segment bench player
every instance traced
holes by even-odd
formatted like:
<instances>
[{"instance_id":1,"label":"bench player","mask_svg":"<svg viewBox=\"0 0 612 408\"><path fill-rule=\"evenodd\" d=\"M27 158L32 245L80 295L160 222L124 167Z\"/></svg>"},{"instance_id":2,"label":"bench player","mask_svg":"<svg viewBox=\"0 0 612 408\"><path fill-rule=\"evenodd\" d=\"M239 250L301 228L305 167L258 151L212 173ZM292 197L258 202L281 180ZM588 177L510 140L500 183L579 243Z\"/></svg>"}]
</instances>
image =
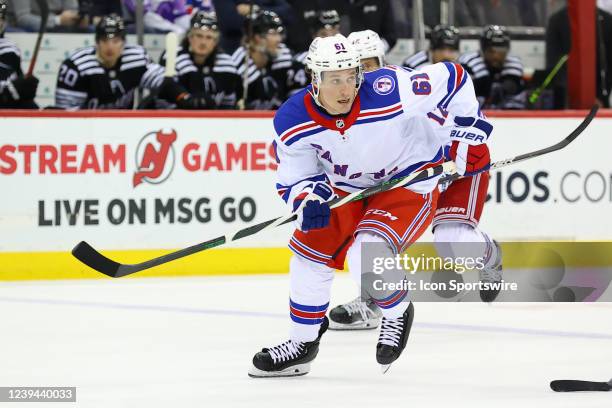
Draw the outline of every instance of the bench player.
<instances>
[{"instance_id":1,"label":"bench player","mask_svg":"<svg viewBox=\"0 0 612 408\"><path fill-rule=\"evenodd\" d=\"M21 56L20 51L15 43L5 38L4 35L7 23L8 5L8 0L0 0L0 108L17 109L34 109L39 108L34 101L39 81L35 76L24 76L21 67Z\"/></svg>"},{"instance_id":2,"label":"bench player","mask_svg":"<svg viewBox=\"0 0 612 408\"><path fill-rule=\"evenodd\" d=\"M223 52L219 45L220 33L216 13L199 11L192 16L188 32L177 51L176 66L178 83L190 94L194 109L235 109L241 84L241 79L237 72L230 55ZM160 65L165 66L166 62L165 51L160 57Z\"/></svg>"},{"instance_id":3,"label":"bench player","mask_svg":"<svg viewBox=\"0 0 612 408\"><path fill-rule=\"evenodd\" d=\"M245 21L245 31L244 44L233 52L232 59L236 70L243 80L242 87L246 85L248 89L246 101L242 101L246 109L277 109L286 98L286 85L289 71L293 65L291 52L282 41L285 33L285 28L281 19L275 12L265 10L249 15Z\"/></svg>"},{"instance_id":4,"label":"bench player","mask_svg":"<svg viewBox=\"0 0 612 408\"><path fill-rule=\"evenodd\" d=\"M432 31L430 37L430 46L428 50L421 50L407 58L402 65L407 68L414 69L418 69L431 64L445 61L456 62L459 57L459 48L460 38L458 30L454 26L448 25L436 25Z\"/></svg>"},{"instance_id":5,"label":"bench player","mask_svg":"<svg viewBox=\"0 0 612 408\"><path fill-rule=\"evenodd\" d=\"M142 46L125 44L126 32L123 20L114 14L102 18L96 27L95 34L96 45L78 49L63 62L59 69L55 98L56 107L66 109L133 109L136 89L145 89L158 94L159 98L175 104L180 108L192 108L192 101L173 78L164 78L164 68L151 60Z\"/></svg>"},{"instance_id":6,"label":"bench player","mask_svg":"<svg viewBox=\"0 0 612 408\"><path fill-rule=\"evenodd\" d=\"M459 56L459 61L467 70L474 81L475 91L483 109L525 109L526 103L525 85L523 78L523 65L519 57L510 54L511 38L505 26L489 25L484 28L480 40L481 50L466 53Z\"/></svg>"},{"instance_id":7,"label":"bench player","mask_svg":"<svg viewBox=\"0 0 612 408\"><path fill-rule=\"evenodd\" d=\"M402 188L393 189L365 200L348 204L331 211L327 202L336 195L343 195L443 163L443 148L437 133L439 124L430 118L430 114L443 115L449 121L448 130L459 129L478 135L477 139L454 138L448 154L457 162L459 174L469 174L489 167L488 131L465 124L452 125L455 118L479 117L478 105L470 78L460 66L451 63L435 64L415 74L390 66L363 75L359 55L345 37L339 34L332 37L314 39L306 62L312 74L311 85L285 102L275 115L278 193L297 216L296 230L288 246L295 252L290 263L290 340L256 353L249 375L256 377L277 377L303 375L309 372L311 362L317 355L320 339L328 327L327 311L334 269L342 269L346 258L354 279L360 280L362 243L377 243L389 257L401 252L421 236L432 220L438 194L436 177ZM404 289L370 294L383 313L379 338L376 347L376 358L384 372L400 355L405 347L415 311ZM401 283L405 277L398 278L388 283Z\"/></svg>"}]
</instances>

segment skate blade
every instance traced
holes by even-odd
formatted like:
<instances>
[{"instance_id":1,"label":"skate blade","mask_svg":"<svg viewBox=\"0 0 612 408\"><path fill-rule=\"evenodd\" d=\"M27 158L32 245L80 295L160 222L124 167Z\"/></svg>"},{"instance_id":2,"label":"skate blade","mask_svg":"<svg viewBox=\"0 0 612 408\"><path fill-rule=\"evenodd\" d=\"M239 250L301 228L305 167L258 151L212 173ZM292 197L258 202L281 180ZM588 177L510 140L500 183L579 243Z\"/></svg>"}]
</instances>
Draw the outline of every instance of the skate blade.
<instances>
[{"instance_id":1,"label":"skate blade","mask_svg":"<svg viewBox=\"0 0 612 408\"><path fill-rule=\"evenodd\" d=\"M261 378L284 377L293 377L306 375L310 370L310 364L301 364L290 367L280 371L267 371L261 370L253 366L249 369L248 375L253 378Z\"/></svg>"},{"instance_id":2,"label":"skate blade","mask_svg":"<svg viewBox=\"0 0 612 408\"><path fill-rule=\"evenodd\" d=\"M381 370L382 374L384 374L390 369L391 365L392 364L381 364Z\"/></svg>"},{"instance_id":3,"label":"skate blade","mask_svg":"<svg viewBox=\"0 0 612 408\"><path fill-rule=\"evenodd\" d=\"M346 330L372 330L378 328L379 324L379 319L372 319L374 320L369 320L365 322L354 323L348 324L337 323L330 320L329 323L329 330L335 330L339 331Z\"/></svg>"}]
</instances>

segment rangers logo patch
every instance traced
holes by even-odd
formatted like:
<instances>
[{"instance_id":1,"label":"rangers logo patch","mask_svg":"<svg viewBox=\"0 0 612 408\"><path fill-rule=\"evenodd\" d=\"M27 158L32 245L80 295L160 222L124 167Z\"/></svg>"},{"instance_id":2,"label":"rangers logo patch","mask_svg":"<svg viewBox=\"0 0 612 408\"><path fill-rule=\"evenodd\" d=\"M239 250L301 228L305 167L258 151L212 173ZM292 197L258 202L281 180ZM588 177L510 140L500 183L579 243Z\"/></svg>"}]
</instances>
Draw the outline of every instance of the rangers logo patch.
<instances>
[{"instance_id":1,"label":"rangers logo patch","mask_svg":"<svg viewBox=\"0 0 612 408\"><path fill-rule=\"evenodd\" d=\"M386 75L379 77L374 81L373 85L373 89L377 94L382 95L387 95L391 93L395 88L395 81L392 76Z\"/></svg>"}]
</instances>

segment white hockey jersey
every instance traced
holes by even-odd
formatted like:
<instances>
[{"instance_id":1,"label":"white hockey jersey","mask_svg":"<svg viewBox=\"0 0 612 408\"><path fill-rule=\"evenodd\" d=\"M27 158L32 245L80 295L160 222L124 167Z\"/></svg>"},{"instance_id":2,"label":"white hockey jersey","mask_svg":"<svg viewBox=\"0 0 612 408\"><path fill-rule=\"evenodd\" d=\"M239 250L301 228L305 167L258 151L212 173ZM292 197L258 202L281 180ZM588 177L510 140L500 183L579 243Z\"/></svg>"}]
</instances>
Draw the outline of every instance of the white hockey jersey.
<instances>
[{"instance_id":1,"label":"white hockey jersey","mask_svg":"<svg viewBox=\"0 0 612 408\"><path fill-rule=\"evenodd\" d=\"M277 135L274 142L278 164L277 177L277 192L291 206L295 197L306 187L317 181L324 181L343 191L350 192L377 185L389 179L405 176L417 170L440 164L444 159L443 149L452 139L472 144L486 143L493 128L480 111L471 80L461 65L445 62L428 66L418 71L391 66L367 73L350 112L342 117L331 117L315 104L308 87L294 95L283 104L275 115L274 124ZM406 187L418 193L428 193L437 186L437 177Z\"/></svg>"}]
</instances>

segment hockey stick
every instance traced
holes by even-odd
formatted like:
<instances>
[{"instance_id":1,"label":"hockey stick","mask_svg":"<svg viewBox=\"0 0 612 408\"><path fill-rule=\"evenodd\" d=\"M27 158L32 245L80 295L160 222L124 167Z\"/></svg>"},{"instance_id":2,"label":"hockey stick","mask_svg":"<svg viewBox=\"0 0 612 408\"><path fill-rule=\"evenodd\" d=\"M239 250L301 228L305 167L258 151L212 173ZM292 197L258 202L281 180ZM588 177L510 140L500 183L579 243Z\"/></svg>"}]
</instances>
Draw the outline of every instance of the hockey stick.
<instances>
[{"instance_id":1,"label":"hockey stick","mask_svg":"<svg viewBox=\"0 0 612 408\"><path fill-rule=\"evenodd\" d=\"M98 252L86 242L82 241L73 248L72 254L83 263L96 270L108 276L116 278L121 277L172 261L202 251L220 246L233 241L253 235L261 231L289 223L297 219L297 215L292 213L283 217L279 217L244 228L233 234L222 236L137 264L121 264L111 260ZM455 167L453 162L446 162L440 165L419 171L402 178L393 179L376 186L352 193L342 198L337 198L329 202L330 208L336 208L353 201L357 201L375 194L395 188L410 185L442 174L446 172L453 172Z\"/></svg>"},{"instance_id":2,"label":"hockey stick","mask_svg":"<svg viewBox=\"0 0 612 408\"><path fill-rule=\"evenodd\" d=\"M590 391L608 391L612 390L612 379L608 382L594 382L590 381L568 380L555 380L550 382L550 387L553 391L560 392Z\"/></svg>"},{"instance_id":3,"label":"hockey stick","mask_svg":"<svg viewBox=\"0 0 612 408\"><path fill-rule=\"evenodd\" d=\"M176 74L176 61L178 45L178 35L174 32L170 32L166 34L165 41L166 52L165 71L165 77L174 77Z\"/></svg>"},{"instance_id":4,"label":"hockey stick","mask_svg":"<svg viewBox=\"0 0 612 408\"><path fill-rule=\"evenodd\" d=\"M37 38L28 70L26 76L32 76L33 72L38 56L43 36L46 30L46 26L49 14L49 9L48 4L46 0L35 0L39 8L40 12L41 21L39 29Z\"/></svg>"},{"instance_id":5,"label":"hockey stick","mask_svg":"<svg viewBox=\"0 0 612 408\"><path fill-rule=\"evenodd\" d=\"M118 263L106 257L83 240L72 249L73 256L90 267L110 277L116 278L121 277L147 269L212 248L253 235L261 231L283 225L293 221L298 217L294 213L283 217L279 217L244 228L233 234L222 236L137 264L124 264ZM395 188L408 186L427 179L446 173L455 173L443 178L442 182L451 181L460 177L455 170L454 162L446 162L440 165L419 171L402 178L388 180L379 185L355 192L344 197L335 199L329 203L331 208L336 208L350 202L357 201L375 194ZM594 105L589 113L578 127L562 141L552 146L504 160L493 163L490 168L495 169L562 149L574 140L585 130L596 114L598 107Z\"/></svg>"},{"instance_id":6,"label":"hockey stick","mask_svg":"<svg viewBox=\"0 0 612 408\"><path fill-rule=\"evenodd\" d=\"M238 106L240 110L245 110L247 105L248 91L249 63L251 46L252 34L253 8L253 0L249 0L249 16L247 20L247 27L246 34L247 38L245 46L245 60L244 58L245 70L242 78L243 92L241 102L239 100Z\"/></svg>"},{"instance_id":7,"label":"hockey stick","mask_svg":"<svg viewBox=\"0 0 612 408\"><path fill-rule=\"evenodd\" d=\"M530 103L533 104L538 100L541 93L550 83L568 59L568 54L564 54L559 60L553 68L546 77L541 85L530 95L529 100Z\"/></svg>"},{"instance_id":8,"label":"hockey stick","mask_svg":"<svg viewBox=\"0 0 612 408\"><path fill-rule=\"evenodd\" d=\"M168 32L165 37L165 55L164 78L173 78L176 74L176 62L178 47L178 35L174 32ZM159 87L150 92L145 98L136 105L135 109L145 109L152 105L153 105L159 94Z\"/></svg>"}]
</instances>

